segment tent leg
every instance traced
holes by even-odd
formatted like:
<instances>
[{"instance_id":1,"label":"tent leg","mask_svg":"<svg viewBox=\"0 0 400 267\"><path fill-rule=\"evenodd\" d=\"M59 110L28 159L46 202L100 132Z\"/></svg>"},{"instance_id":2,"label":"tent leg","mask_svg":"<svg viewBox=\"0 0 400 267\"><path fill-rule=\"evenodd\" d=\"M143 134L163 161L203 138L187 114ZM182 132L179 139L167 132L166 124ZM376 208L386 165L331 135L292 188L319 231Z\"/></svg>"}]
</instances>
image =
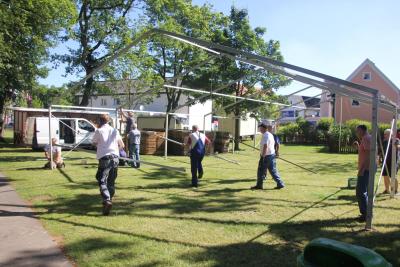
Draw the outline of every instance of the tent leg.
<instances>
[{"instance_id":1,"label":"tent leg","mask_svg":"<svg viewBox=\"0 0 400 267\"><path fill-rule=\"evenodd\" d=\"M397 108L394 112L394 122L393 126L392 139L391 141L392 145L391 150L392 148L391 170L391 198L394 198L396 188L395 188L397 176L397 171L396 173L397 167L397 160L396 162L397 154L397 146L396 142L397 138Z\"/></svg>"},{"instance_id":2,"label":"tent leg","mask_svg":"<svg viewBox=\"0 0 400 267\"><path fill-rule=\"evenodd\" d=\"M50 169L53 170L53 153L52 136L52 108L50 104L48 111L49 117L49 142L50 152L49 150L50 158Z\"/></svg>"},{"instance_id":3,"label":"tent leg","mask_svg":"<svg viewBox=\"0 0 400 267\"><path fill-rule=\"evenodd\" d=\"M375 176L377 167L376 163L377 151L376 145L377 143L378 121L378 117L379 93L373 94L372 111L372 127L371 138L370 161L370 168L368 186L368 192L367 190L368 197L367 210L366 223L365 230L372 230L373 211L374 187Z\"/></svg>"},{"instance_id":4,"label":"tent leg","mask_svg":"<svg viewBox=\"0 0 400 267\"><path fill-rule=\"evenodd\" d=\"M165 131L165 151L164 156L166 160L168 156L168 137L169 121L169 113L166 113Z\"/></svg>"}]
</instances>

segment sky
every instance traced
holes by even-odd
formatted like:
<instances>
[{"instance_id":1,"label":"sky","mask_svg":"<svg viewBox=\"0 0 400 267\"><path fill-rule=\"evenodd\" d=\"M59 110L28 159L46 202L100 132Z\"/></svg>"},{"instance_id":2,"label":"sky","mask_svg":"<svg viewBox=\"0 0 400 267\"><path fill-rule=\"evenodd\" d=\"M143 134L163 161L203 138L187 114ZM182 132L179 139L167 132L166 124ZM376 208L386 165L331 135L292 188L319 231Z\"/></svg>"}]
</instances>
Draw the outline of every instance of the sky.
<instances>
[{"instance_id":1,"label":"sky","mask_svg":"<svg viewBox=\"0 0 400 267\"><path fill-rule=\"evenodd\" d=\"M261 0L237 0L233 1L225 0L193 0L194 3L200 5L206 3L212 4L214 10L228 14L232 5L248 10L250 23L254 27L263 27L267 28L266 40L272 39L280 41L282 53L286 62L292 64L300 66L340 78L345 79L368 57L400 88L400 68L398 64L400 60L400 18L399 14L400 6L400 1L396 0ZM78 78L71 77L67 78L62 77L65 69L61 66L56 69L51 70L49 76L40 82L49 85L59 85ZM279 89L278 94L288 94L304 87L301 83L294 82L290 87ZM310 89L303 93L310 96L318 93L317 89ZM54 50L58 52L66 51L65 45L60 45Z\"/></svg>"}]
</instances>

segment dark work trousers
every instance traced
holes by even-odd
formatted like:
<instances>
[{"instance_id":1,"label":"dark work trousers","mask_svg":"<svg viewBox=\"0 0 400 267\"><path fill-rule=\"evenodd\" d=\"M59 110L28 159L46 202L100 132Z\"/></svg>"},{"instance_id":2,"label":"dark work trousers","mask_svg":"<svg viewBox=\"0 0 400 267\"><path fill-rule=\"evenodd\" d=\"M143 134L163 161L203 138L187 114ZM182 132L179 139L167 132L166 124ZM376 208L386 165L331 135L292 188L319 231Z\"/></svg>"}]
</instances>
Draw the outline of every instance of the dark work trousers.
<instances>
[{"instance_id":1,"label":"dark work trousers","mask_svg":"<svg viewBox=\"0 0 400 267\"><path fill-rule=\"evenodd\" d=\"M140 149L140 144L129 144L129 158L139 161L140 161L140 153L139 155ZM131 162L131 166L135 168L139 168L140 166L140 162Z\"/></svg>"},{"instance_id":2,"label":"dark work trousers","mask_svg":"<svg viewBox=\"0 0 400 267\"><path fill-rule=\"evenodd\" d=\"M284 187L284 183L281 179L276 167L276 158L274 154L263 157L261 156L260 156L257 173L257 186L262 188L263 187L263 183L266 178L267 174L267 169L274 180L277 184L278 187Z\"/></svg>"},{"instance_id":3,"label":"dark work trousers","mask_svg":"<svg viewBox=\"0 0 400 267\"><path fill-rule=\"evenodd\" d=\"M101 195L103 199L103 202L107 201L111 201L115 193L115 181L117 177L117 174L119 162L118 156L114 155L107 155L99 160L98 168L96 176L99 186Z\"/></svg>"},{"instance_id":4,"label":"dark work trousers","mask_svg":"<svg viewBox=\"0 0 400 267\"><path fill-rule=\"evenodd\" d=\"M191 161L191 166L192 182L192 186L198 186L198 174L204 173L203 172L202 161L204 157L204 154L191 153L190 159Z\"/></svg>"},{"instance_id":5,"label":"dark work trousers","mask_svg":"<svg viewBox=\"0 0 400 267\"><path fill-rule=\"evenodd\" d=\"M369 176L369 171L363 171L365 172L361 175L363 176L358 176L356 188L356 195L360 212L363 216L366 216L367 212L368 195L367 190L368 190Z\"/></svg>"}]
</instances>

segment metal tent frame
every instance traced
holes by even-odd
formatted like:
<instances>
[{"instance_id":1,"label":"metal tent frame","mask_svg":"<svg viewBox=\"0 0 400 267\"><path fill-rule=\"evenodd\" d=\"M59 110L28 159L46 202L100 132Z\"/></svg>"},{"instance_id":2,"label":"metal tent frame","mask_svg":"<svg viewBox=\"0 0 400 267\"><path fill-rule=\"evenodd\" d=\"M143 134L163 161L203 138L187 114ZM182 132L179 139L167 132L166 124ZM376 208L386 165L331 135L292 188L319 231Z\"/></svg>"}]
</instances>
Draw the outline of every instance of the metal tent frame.
<instances>
[{"instance_id":1,"label":"metal tent frame","mask_svg":"<svg viewBox=\"0 0 400 267\"><path fill-rule=\"evenodd\" d=\"M357 84L312 70L272 59L267 57L261 56L222 45L172 32L159 29L153 29L138 35L130 44L118 51L112 56L107 59L88 75L81 79L75 86L79 86L85 83L87 79L93 76L114 60L128 51L134 46L140 42L155 35L159 35L177 40L193 46L212 54L211 60L216 57L225 57L279 74L281 74L292 79L314 87L329 91L336 94L350 97L364 103L371 104L372 108L371 124L372 124L371 138L372 145L377 143L378 119L378 109L381 108L392 112L396 121L398 105L383 98L377 89ZM368 191L369 198L368 201L367 220L365 228L368 230L372 230L373 206L373 196L375 176L377 168L376 160L377 150L375 144L370 149L370 169ZM163 86L170 86L167 81ZM221 97L229 97L224 95L220 94ZM395 168L394 162L391 168ZM196 92L195 88L190 90ZM172 78L168 80L174 80L174 76ZM214 96L217 92L213 91ZM258 102L260 100L252 99ZM168 118L168 112L165 117ZM394 177L391 182L394 183ZM189 69L186 73L190 73ZM395 173L394 169L391 173ZM51 108L49 112L51 115Z\"/></svg>"}]
</instances>

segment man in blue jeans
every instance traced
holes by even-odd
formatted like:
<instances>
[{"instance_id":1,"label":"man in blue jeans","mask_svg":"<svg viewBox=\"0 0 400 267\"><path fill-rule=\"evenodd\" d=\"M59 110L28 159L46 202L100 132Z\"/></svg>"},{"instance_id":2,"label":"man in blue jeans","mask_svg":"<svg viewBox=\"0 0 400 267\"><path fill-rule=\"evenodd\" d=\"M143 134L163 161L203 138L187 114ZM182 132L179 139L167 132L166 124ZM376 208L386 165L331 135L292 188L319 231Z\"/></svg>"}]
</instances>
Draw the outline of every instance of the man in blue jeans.
<instances>
[{"instance_id":1,"label":"man in blue jeans","mask_svg":"<svg viewBox=\"0 0 400 267\"><path fill-rule=\"evenodd\" d=\"M137 127L136 123L132 123L131 129L128 134L129 154L129 158L136 160L135 162L132 162L132 167L137 168L141 167L140 166L140 162L136 162L136 161L140 161L140 154L139 156L140 150L140 145L141 133L137 128Z\"/></svg>"},{"instance_id":2,"label":"man in blue jeans","mask_svg":"<svg viewBox=\"0 0 400 267\"><path fill-rule=\"evenodd\" d=\"M368 198L368 194L367 192L368 188L370 161L371 137L368 133L366 125L359 125L356 129L356 134L359 140L354 142L354 145L358 151L358 175L356 190L356 195L358 202L359 209L361 214L358 219L360 222L364 222L366 219Z\"/></svg>"},{"instance_id":3,"label":"man in blue jeans","mask_svg":"<svg viewBox=\"0 0 400 267\"><path fill-rule=\"evenodd\" d=\"M281 189L285 187L284 183L281 179L276 167L275 142L274 137L271 133L266 130L268 126L264 123L259 124L259 130L262 134L260 145L260 157L258 165L257 176L257 182L256 186L251 187L252 190L263 190L263 183L265 179L267 174L267 169L274 180L277 184L276 189Z\"/></svg>"},{"instance_id":4,"label":"man in blue jeans","mask_svg":"<svg viewBox=\"0 0 400 267\"><path fill-rule=\"evenodd\" d=\"M96 130L93 139L93 143L97 148L96 156L98 160L98 168L96 176L103 201L103 215L109 215L112 207L112 199L115 193L115 181L117 177L119 161L119 149L123 149L124 147L121 136L117 130L109 125L110 118L108 114L101 114L99 120L100 127Z\"/></svg>"},{"instance_id":5,"label":"man in blue jeans","mask_svg":"<svg viewBox=\"0 0 400 267\"><path fill-rule=\"evenodd\" d=\"M197 125L192 125L192 132L189 137L187 144L189 148L191 166L192 182L191 187L198 187L198 179L202 179L204 172L203 173L202 161L206 151L206 147L210 142L208 138L202 133L200 133Z\"/></svg>"}]
</instances>

